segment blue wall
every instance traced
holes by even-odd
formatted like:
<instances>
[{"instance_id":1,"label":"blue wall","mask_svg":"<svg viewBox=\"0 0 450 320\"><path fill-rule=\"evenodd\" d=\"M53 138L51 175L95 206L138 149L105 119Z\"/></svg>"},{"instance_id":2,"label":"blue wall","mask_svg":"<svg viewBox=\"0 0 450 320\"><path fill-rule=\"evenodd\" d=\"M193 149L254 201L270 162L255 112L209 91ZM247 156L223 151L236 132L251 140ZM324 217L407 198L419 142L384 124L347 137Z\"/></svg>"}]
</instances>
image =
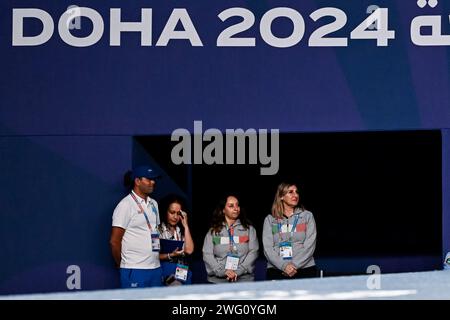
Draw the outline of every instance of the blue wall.
<instances>
[{"instance_id":1,"label":"blue wall","mask_svg":"<svg viewBox=\"0 0 450 320\"><path fill-rule=\"evenodd\" d=\"M436 9L420 9L411 1L381 1L389 10L389 25L396 30L396 38L386 47L377 47L372 40L350 40L347 48L312 48L307 46L307 38L318 25L307 16L320 7L335 6L347 12L348 24L335 36L345 36L367 16L365 12L371 1L176 1L78 1L77 5L95 8L105 20L105 34L100 42L88 48L74 48L65 44L56 32L46 44L35 47L15 47L11 46L12 8L42 8L56 21L72 2L43 0L39 1L24 0L0 2L0 182L4 189L0 196L0 240L3 256L0 272L0 293L56 291L66 290L67 266L74 263L85 270L82 289L110 288L117 286L117 275L112 266L108 243L111 214L116 203L123 196L122 175L135 162L145 158L133 145L133 135L169 134L176 128L193 129L193 120L202 120L205 128L278 128L283 132L315 132L450 128L449 51L447 47L418 47L412 44L409 34L409 23L413 17L423 14L442 14L450 11L450 3L441 1ZM256 24L241 36L256 36L255 48L217 48L216 36L233 21L220 22L217 13L234 6L245 7L255 13L257 24L262 14L274 7L285 6L299 10L305 19L307 32L299 45L285 49L273 48L263 43ZM153 44L157 40L173 8L186 8L203 42L204 47L192 47L184 40L172 40L167 47L141 47L139 35L123 34L121 47L109 47L109 8L122 7L123 20L139 20L140 8L153 7ZM448 164L450 160L448 131L444 130L443 175L444 187L443 251L450 251ZM273 28L280 36L289 32L290 26L282 21ZM30 33L39 33L39 24L25 24ZM171 181L162 190L178 188Z\"/></svg>"},{"instance_id":2,"label":"blue wall","mask_svg":"<svg viewBox=\"0 0 450 320\"><path fill-rule=\"evenodd\" d=\"M78 265L84 270L90 270L83 275L84 289L107 288L117 283L109 248L109 239L112 209L123 195L122 175L131 165L131 140L126 137L66 137L43 136L39 137L0 137L0 160L2 171L0 182L4 189L0 197L2 212L0 216L0 239L4 256L0 276L0 293L50 291L65 290L67 277L66 268L70 265Z\"/></svg>"}]
</instances>

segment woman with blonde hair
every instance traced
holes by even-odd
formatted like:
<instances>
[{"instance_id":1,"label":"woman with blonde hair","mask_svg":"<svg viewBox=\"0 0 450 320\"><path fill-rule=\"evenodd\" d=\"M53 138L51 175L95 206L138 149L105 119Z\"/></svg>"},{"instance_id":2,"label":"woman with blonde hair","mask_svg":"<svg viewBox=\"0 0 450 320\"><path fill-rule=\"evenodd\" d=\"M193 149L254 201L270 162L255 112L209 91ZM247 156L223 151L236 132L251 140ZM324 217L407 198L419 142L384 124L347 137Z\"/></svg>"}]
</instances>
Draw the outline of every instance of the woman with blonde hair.
<instances>
[{"instance_id":1,"label":"woman with blonde hair","mask_svg":"<svg viewBox=\"0 0 450 320\"><path fill-rule=\"evenodd\" d=\"M265 218L263 229L263 241L264 253L268 261L266 277L267 280L299 278L308 278L317 276L317 270L313 256L316 243L316 227L314 218L312 213L306 210L300 203L300 199L298 189L294 183L279 183L272 207L272 213Z\"/></svg>"}]
</instances>

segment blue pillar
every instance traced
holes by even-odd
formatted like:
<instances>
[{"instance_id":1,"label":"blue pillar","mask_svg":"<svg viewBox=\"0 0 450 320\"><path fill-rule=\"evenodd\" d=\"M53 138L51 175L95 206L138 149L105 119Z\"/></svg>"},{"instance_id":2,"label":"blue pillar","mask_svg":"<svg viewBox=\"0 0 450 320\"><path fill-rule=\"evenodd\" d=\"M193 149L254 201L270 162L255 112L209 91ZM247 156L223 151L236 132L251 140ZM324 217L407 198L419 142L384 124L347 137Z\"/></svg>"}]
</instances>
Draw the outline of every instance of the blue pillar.
<instances>
[{"instance_id":1,"label":"blue pillar","mask_svg":"<svg viewBox=\"0 0 450 320\"><path fill-rule=\"evenodd\" d=\"M442 236L443 260L447 252L450 252L450 129L442 130L442 196L443 206L442 229Z\"/></svg>"}]
</instances>

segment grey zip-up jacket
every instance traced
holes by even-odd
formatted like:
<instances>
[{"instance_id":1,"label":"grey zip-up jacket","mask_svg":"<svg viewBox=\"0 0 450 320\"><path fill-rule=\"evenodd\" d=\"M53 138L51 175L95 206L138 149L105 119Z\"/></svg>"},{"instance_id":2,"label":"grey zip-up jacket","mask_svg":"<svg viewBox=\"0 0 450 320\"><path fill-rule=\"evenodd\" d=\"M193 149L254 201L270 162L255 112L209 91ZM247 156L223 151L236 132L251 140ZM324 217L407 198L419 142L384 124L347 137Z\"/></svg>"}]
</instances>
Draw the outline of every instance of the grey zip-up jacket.
<instances>
[{"instance_id":1,"label":"grey zip-up jacket","mask_svg":"<svg viewBox=\"0 0 450 320\"><path fill-rule=\"evenodd\" d=\"M297 208L289 219L285 217L279 221L269 214L265 219L263 229L263 241L264 253L268 261L267 268L276 268L283 271L288 263L292 262L297 269L310 267L316 265L313 256L316 244L316 227L314 218L311 212ZM289 241L291 230L297 216L299 216L295 230L292 235L293 257L289 260L285 260L280 256L279 243L285 241ZM279 223L282 225L281 234L282 240L280 241Z\"/></svg>"},{"instance_id":2,"label":"grey zip-up jacket","mask_svg":"<svg viewBox=\"0 0 450 320\"><path fill-rule=\"evenodd\" d=\"M204 240L203 249L203 258L206 268L208 281L214 283L228 282L225 275L225 268L227 256L230 250L230 241L227 229L225 224L219 233L208 231ZM258 256L259 245L255 228L251 225L248 230L242 226L240 220L237 220L234 227L234 240L239 258L239 262L238 267L235 271L238 277L237 281L254 281L254 276L255 263Z\"/></svg>"}]
</instances>

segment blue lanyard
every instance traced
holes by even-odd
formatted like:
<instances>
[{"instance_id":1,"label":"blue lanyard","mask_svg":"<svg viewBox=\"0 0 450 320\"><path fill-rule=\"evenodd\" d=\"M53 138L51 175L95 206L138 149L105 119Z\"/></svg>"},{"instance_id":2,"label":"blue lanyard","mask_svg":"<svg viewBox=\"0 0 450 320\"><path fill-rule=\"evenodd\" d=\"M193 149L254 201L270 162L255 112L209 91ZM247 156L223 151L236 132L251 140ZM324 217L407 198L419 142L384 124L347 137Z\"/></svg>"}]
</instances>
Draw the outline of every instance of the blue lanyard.
<instances>
[{"instance_id":1,"label":"blue lanyard","mask_svg":"<svg viewBox=\"0 0 450 320\"><path fill-rule=\"evenodd\" d=\"M294 232L299 219L299 214L296 214L296 217L293 224L290 232L289 241L291 241ZM282 225L280 219L278 219L278 223L279 237L281 241L282 239ZM287 227L289 224L289 220L287 220Z\"/></svg>"},{"instance_id":2,"label":"blue lanyard","mask_svg":"<svg viewBox=\"0 0 450 320\"><path fill-rule=\"evenodd\" d=\"M152 211L155 215L157 218L157 211L153 203L150 201L150 206L151 204Z\"/></svg>"},{"instance_id":3,"label":"blue lanyard","mask_svg":"<svg viewBox=\"0 0 450 320\"><path fill-rule=\"evenodd\" d=\"M136 197L133 193L130 193L130 194L138 206L141 212L143 213L146 220L146 222L151 232L153 232L150 221L144 209L141 205ZM157 221L157 216L156 209L151 201L150 202L152 209L152 210L155 215Z\"/></svg>"},{"instance_id":4,"label":"blue lanyard","mask_svg":"<svg viewBox=\"0 0 450 320\"><path fill-rule=\"evenodd\" d=\"M234 228L232 224L230 227L226 226L227 228L228 233L229 237L229 252L232 252L234 245L235 247L234 238Z\"/></svg>"}]
</instances>

